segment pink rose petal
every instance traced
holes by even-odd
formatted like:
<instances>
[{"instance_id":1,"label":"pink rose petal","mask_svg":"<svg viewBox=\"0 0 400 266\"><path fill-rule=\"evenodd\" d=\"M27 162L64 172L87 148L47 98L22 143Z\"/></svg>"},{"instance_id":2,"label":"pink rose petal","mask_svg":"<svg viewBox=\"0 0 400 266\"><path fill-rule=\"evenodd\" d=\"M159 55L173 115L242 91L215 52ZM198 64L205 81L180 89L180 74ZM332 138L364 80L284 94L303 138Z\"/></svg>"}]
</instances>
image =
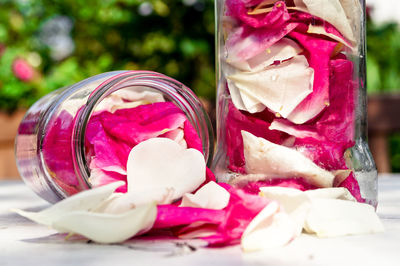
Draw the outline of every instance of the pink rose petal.
<instances>
[{"instance_id":1,"label":"pink rose petal","mask_svg":"<svg viewBox=\"0 0 400 266\"><path fill-rule=\"evenodd\" d=\"M307 55L310 67L314 68L314 79L313 92L302 101L288 117L289 120L297 124L302 124L310 120L319 114L329 103L329 64L330 58L337 44L336 42L317 38L297 32L293 32L289 34L302 45L307 52Z\"/></svg>"}]
</instances>

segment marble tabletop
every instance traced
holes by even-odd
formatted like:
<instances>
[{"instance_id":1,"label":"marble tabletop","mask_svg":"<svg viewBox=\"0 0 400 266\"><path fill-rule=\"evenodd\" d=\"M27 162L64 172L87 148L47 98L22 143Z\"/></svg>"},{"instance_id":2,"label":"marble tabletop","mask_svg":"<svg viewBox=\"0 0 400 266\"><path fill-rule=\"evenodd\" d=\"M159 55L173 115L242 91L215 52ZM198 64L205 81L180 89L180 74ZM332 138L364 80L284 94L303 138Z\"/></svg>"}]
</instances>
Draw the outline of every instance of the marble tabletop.
<instances>
[{"instance_id":1,"label":"marble tabletop","mask_svg":"<svg viewBox=\"0 0 400 266\"><path fill-rule=\"evenodd\" d=\"M379 234L323 239L318 239L311 236L303 235L284 247L253 253L243 253L238 246L223 248L202 248L202 243L195 241L190 242L152 241L134 240L121 245L102 245L90 243L82 239L75 239L65 240L63 235L56 234L54 230L36 224L9 211L12 207L38 211L45 207L49 204L32 193L21 181L0 181L0 266L17 265L110 265L114 266L127 265L167 265L227 265L231 266L242 265L346 265L377 265L381 266L390 265L400 265L400 175L385 175L379 177L379 205L377 211L382 220L385 227L385 232Z\"/></svg>"}]
</instances>

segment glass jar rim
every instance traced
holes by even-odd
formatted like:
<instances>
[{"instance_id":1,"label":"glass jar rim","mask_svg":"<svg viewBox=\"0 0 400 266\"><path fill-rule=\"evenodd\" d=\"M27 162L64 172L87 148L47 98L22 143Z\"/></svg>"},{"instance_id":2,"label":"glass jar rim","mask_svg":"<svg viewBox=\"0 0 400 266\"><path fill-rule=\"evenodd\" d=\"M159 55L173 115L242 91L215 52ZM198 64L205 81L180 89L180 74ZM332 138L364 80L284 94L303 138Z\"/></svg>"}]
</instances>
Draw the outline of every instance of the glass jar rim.
<instances>
[{"instance_id":1,"label":"glass jar rim","mask_svg":"<svg viewBox=\"0 0 400 266\"><path fill-rule=\"evenodd\" d=\"M92 187L89 181L90 173L89 167L86 161L85 150L85 136L88 123L97 105L106 97L116 91L129 87L147 87L163 94L183 111L194 128L202 141L203 152L207 165L211 164L214 150L214 138L212 126L209 118L197 96L187 87L178 81L163 74L151 71L126 71L120 72L106 80L96 87L90 95L85 105L79 109L74 119L71 143L72 157L73 166L78 180L84 188L88 189Z\"/></svg>"}]
</instances>

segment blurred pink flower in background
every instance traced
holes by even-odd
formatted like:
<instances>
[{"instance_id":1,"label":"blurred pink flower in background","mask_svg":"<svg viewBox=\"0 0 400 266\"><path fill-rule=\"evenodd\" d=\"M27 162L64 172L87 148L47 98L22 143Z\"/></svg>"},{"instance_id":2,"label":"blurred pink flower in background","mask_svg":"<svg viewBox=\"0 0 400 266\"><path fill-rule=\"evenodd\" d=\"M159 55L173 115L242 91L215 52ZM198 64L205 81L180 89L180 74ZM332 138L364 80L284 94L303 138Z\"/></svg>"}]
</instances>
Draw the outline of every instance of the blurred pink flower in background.
<instances>
[{"instance_id":1,"label":"blurred pink flower in background","mask_svg":"<svg viewBox=\"0 0 400 266\"><path fill-rule=\"evenodd\" d=\"M20 58L16 58L13 63L12 65L12 69L15 76L22 81L27 82L31 81L34 78L35 72L32 66L28 64L25 60Z\"/></svg>"}]
</instances>

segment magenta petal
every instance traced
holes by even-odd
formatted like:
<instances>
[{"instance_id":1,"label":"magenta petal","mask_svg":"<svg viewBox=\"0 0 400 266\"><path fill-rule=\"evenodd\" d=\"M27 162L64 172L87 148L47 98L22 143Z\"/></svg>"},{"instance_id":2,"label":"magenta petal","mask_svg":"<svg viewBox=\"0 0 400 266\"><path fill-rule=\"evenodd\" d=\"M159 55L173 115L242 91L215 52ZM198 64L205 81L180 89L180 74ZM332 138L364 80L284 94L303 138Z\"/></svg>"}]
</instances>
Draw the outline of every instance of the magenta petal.
<instances>
[{"instance_id":1,"label":"magenta petal","mask_svg":"<svg viewBox=\"0 0 400 266\"><path fill-rule=\"evenodd\" d=\"M92 143L93 151L95 156L91 162L91 165L95 165L95 167L103 170L108 171L116 172L122 174L126 174L126 164L129 153L131 149L128 145L122 142L115 140L106 133L103 128L99 120L94 117L88 124L86 137L91 145Z\"/></svg>"},{"instance_id":2,"label":"magenta petal","mask_svg":"<svg viewBox=\"0 0 400 266\"><path fill-rule=\"evenodd\" d=\"M158 206L158 214L153 229L168 228L173 228L179 226L186 226L179 229L178 233L186 234L198 230L203 230L204 226L211 230L212 234L206 237L199 237L208 242L209 246L224 246L239 243L242 235L247 226L251 221L270 201L265 198L249 194L239 189L234 188L227 184L219 184L230 193L230 199L227 207L222 210L215 210L198 208L184 207L180 207L173 205L162 205Z\"/></svg>"},{"instance_id":3,"label":"magenta petal","mask_svg":"<svg viewBox=\"0 0 400 266\"><path fill-rule=\"evenodd\" d=\"M344 152L354 145L354 121L355 117L354 108L355 95L354 88L354 84L352 80L353 72L353 64L351 61L342 59L330 60L330 83L329 92L330 90L329 100L330 104L315 123L307 125L296 125L282 119L276 119L275 121L286 127L285 132L296 137L295 148L313 161L318 165L328 170L347 169L344 157Z\"/></svg>"},{"instance_id":4,"label":"magenta petal","mask_svg":"<svg viewBox=\"0 0 400 266\"><path fill-rule=\"evenodd\" d=\"M350 47L352 46L351 42L346 39L333 25L328 22L325 21L318 17L316 17L308 13L299 11L294 11L290 13L290 22L295 22L304 24L295 30L299 30L298 31L302 29L302 33L306 33L309 27L309 25L318 26L323 26L323 27L328 34L332 34L336 36L337 38L338 39L343 40L344 43Z\"/></svg>"},{"instance_id":5,"label":"magenta petal","mask_svg":"<svg viewBox=\"0 0 400 266\"><path fill-rule=\"evenodd\" d=\"M61 111L59 115L49 123L47 133L43 142L43 156L49 171L52 176L56 176L59 181L64 183L67 185L78 186L79 184L75 174L72 159L72 154L71 141L73 125L73 118L71 114L66 111Z\"/></svg>"},{"instance_id":6,"label":"magenta petal","mask_svg":"<svg viewBox=\"0 0 400 266\"><path fill-rule=\"evenodd\" d=\"M321 119L317 122L317 130L329 140L334 142L347 144L352 143L354 138L355 100L355 87L352 79L353 77L353 71L354 67L352 62L348 60L339 59L330 61L331 72L330 101L330 105Z\"/></svg>"},{"instance_id":7,"label":"magenta petal","mask_svg":"<svg viewBox=\"0 0 400 266\"><path fill-rule=\"evenodd\" d=\"M241 173L245 173L245 160L243 150L243 141L241 131L244 130L258 137L261 137L275 143L281 143L285 135L277 131L269 130L270 123L266 121L271 121L275 116L266 110L256 116L252 116L244 112L237 110L231 102L228 108L229 108L226 120L226 150L229 161L229 168L233 171Z\"/></svg>"},{"instance_id":8,"label":"magenta petal","mask_svg":"<svg viewBox=\"0 0 400 266\"><path fill-rule=\"evenodd\" d=\"M190 122L187 119L184 123L184 129L183 127L184 133L184 137L188 148L192 148L197 150L203 153L202 141L201 140L197 132Z\"/></svg>"},{"instance_id":9,"label":"magenta petal","mask_svg":"<svg viewBox=\"0 0 400 266\"><path fill-rule=\"evenodd\" d=\"M281 1L276 2L274 6L270 12L264 14L258 15L249 15L247 12L252 11L246 7L257 5L263 0L255 1L226 0L226 5L228 10L227 15L231 16L238 19L242 21L248 25L254 28L267 27L280 27L291 18L286 7L285 2Z\"/></svg>"},{"instance_id":10,"label":"magenta petal","mask_svg":"<svg viewBox=\"0 0 400 266\"><path fill-rule=\"evenodd\" d=\"M230 200L228 206L224 210L226 213L225 219L218 226L215 234L207 237L201 238L208 242L210 246L222 246L240 243L240 239L244 231L250 222L270 201L259 196L249 194L239 189L236 189L226 184L219 184L223 187L230 193Z\"/></svg>"},{"instance_id":11,"label":"magenta petal","mask_svg":"<svg viewBox=\"0 0 400 266\"><path fill-rule=\"evenodd\" d=\"M267 49L272 45L281 39L297 27L298 23L287 23L280 27L274 28L270 27L266 27L257 29L252 28L246 25L242 25L237 28L231 33L226 41L225 47L226 47L228 54L227 63L232 62L245 61L259 54Z\"/></svg>"},{"instance_id":12,"label":"magenta petal","mask_svg":"<svg viewBox=\"0 0 400 266\"><path fill-rule=\"evenodd\" d=\"M304 191L312 189L316 189L317 187L310 184L305 181L304 179L300 178L292 177L294 178L273 178L266 180L253 182L249 182L242 187L240 188L242 189L246 192L252 194L257 194L260 192L260 188L263 187L277 186L282 187L293 188L298 189L302 191Z\"/></svg>"},{"instance_id":13,"label":"magenta petal","mask_svg":"<svg viewBox=\"0 0 400 266\"><path fill-rule=\"evenodd\" d=\"M297 124L302 124L310 120L319 114L329 103L329 76L330 72L329 67L330 58L337 44L336 42L331 41L318 38L297 32L291 32L290 36L299 42L304 47L307 52L307 56L309 64L314 70L314 77L313 92L304 99L291 113L288 118L291 121Z\"/></svg>"},{"instance_id":14,"label":"magenta petal","mask_svg":"<svg viewBox=\"0 0 400 266\"><path fill-rule=\"evenodd\" d=\"M353 173L352 173L338 186L340 187L344 187L348 189L351 194L355 197L358 202L360 202L364 203L365 201L365 199L361 196L359 184L355 178Z\"/></svg>"},{"instance_id":15,"label":"magenta petal","mask_svg":"<svg viewBox=\"0 0 400 266\"><path fill-rule=\"evenodd\" d=\"M158 210L157 217L155 222L153 228L157 229L162 228L170 228L172 227L191 224L195 222L202 222L206 223L217 224L221 223L224 219L225 215L225 211L221 210L215 210L199 208L185 207L180 207L172 205L158 205Z\"/></svg>"},{"instance_id":16,"label":"magenta petal","mask_svg":"<svg viewBox=\"0 0 400 266\"><path fill-rule=\"evenodd\" d=\"M171 102L160 102L146 105L142 105L138 107L129 109L123 109L117 110L114 114L107 112L101 112L101 123L106 131L115 138L125 142L130 145L133 146L147 139L160 136L167 131L176 129L182 126L186 119L185 114Z\"/></svg>"}]
</instances>

